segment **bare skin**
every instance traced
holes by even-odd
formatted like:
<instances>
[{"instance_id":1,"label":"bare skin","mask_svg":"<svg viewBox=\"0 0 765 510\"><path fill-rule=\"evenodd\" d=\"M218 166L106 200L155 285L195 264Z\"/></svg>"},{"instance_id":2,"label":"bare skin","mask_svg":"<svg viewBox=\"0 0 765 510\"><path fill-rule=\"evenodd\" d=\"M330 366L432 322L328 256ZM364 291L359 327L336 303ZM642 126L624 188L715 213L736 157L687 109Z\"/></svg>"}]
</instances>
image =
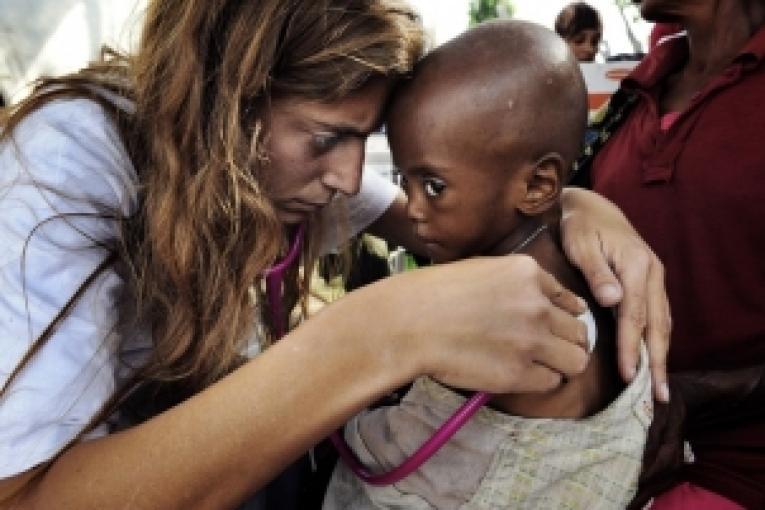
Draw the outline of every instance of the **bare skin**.
<instances>
[{"instance_id":1,"label":"bare skin","mask_svg":"<svg viewBox=\"0 0 765 510\"><path fill-rule=\"evenodd\" d=\"M566 39L567 44L578 61L583 62L593 62L598 52L599 47L602 35L601 30L588 28L581 31Z\"/></svg>"},{"instance_id":2,"label":"bare skin","mask_svg":"<svg viewBox=\"0 0 765 510\"><path fill-rule=\"evenodd\" d=\"M561 373L569 377L583 371L586 358L583 350L572 345L584 343L584 330L570 314L579 314L584 306L529 257L510 256L466 261L401 276L373 285L325 309L255 360L197 396L152 419L125 432L75 446L55 461L42 479L12 501L8 500L34 473L26 473L0 481L0 508L49 508L52 500L58 508L205 509L231 508L280 472L284 467L366 405L419 374L428 373L453 386L495 392L546 391L560 384ZM630 310L620 322L620 351L628 368L637 362L637 346L646 324L648 302L665 300L661 267L621 214L609 202L584 189L563 191L564 231L574 241L567 248L571 260L579 260L596 295L605 303L621 302L620 310ZM667 337L654 330L654 351L666 354ZM368 375L349 385L344 374L348 365ZM429 309L444 312L430 319L411 303L430 303ZM407 323L391 317L409 318L412 329L397 335L390 327ZM668 323L667 307L662 307L653 322ZM576 331L563 340L552 331L572 329ZM662 371L664 358L656 355L654 369ZM285 434L285 423L296 424L292 434ZM413 298L405 303L395 298L403 293ZM466 337L483 339L481 344L463 341ZM469 325L481 325L484 331L474 331ZM199 452L205 452L205 463L199 463ZM611 260L623 284L610 268ZM317 372L315 359L323 359ZM306 406L316 411L304 414ZM518 282L511 287L502 282Z\"/></svg>"},{"instance_id":3,"label":"bare skin","mask_svg":"<svg viewBox=\"0 0 765 510\"><path fill-rule=\"evenodd\" d=\"M541 394L508 394L495 396L492 402L494 407L510 414L529 417L570 418L581 418L593 415L607 407L619 394L625 386L617 370L617 362L615 338L615 322L611 313L594 302L581 275L573 269L563 254L557 232L557 225L553 223L535 241L521 252L530 255L546 270L553 274L567 288L581 296L587 296L589 308L592 312L597 326L597 340L586 370L581 374L570 379L551 391Z\"/></svg>"},{"instance_id":4,"label":"bare skin","mask_svg":"<svg viewBox=\"0 0 765 510\"><path fill-rule=\"evenodd\" d=\"M642 3L641 10L646 19L657 21L669 21L680 23L687 31L689 46L689 58L686 64L666 81L665 88L661 95L660 106L663 112L672 111L681 111L688 107L696 93L728 66L750 38L765 22L765 4L757 0L749 1L735 0L676 2L661 0L650 0Z\"/></svg>"},{"instance_id":5,"label":"bare skin","mask_svg":"<svg viewBox=\"0 0 765 510\"><path fill-rule=\"evenodd\" d=\"M635 376L640 344L644 339L648 349L655 398L662 402L669 402L670 394L667 384L666 362L671 326L670 310L664 287L664 267L654 253L637 234L621 211L605 198L591 191L580 188L563 188L561 195L562 218L560 224L563 248L570 262L581 271L593 295L601 306L617 308L617 335L619 370L624 380L628 382ZM402 194L383 217L370 229L383 237L396 240L416 253L424 253L424 247L416 238L412 229L402 229L409 224L406 211L407 198Z\"/></svg>"},{"instance_id":6,"label":"bare skin","mask_svg":"<svg viewBox=\"0 0 765 510\"><path fill-rule=\"evenodd\" d=\"M408 197L408 216L414 230L433 262L442 263L473 256L528 253L567 288L591 299L585 283L564 257L558 234L560 216L559 201L562 179L578 151L586 120L585 91L577 63L556 35L540 27L521 23L488 24L435 50L421 62L413 80L403 86L389 109L388 126L393 159L402 176ZM597 347L584 372L547 393L494 395L491 405L510 414L532 417L582 418L604 408L623 387L616 369L615 326L607 311L595 306L594 299L591 306L599 322ZM552 105L546 91L525 86L529 83L547 83L559 96ZM448 64L457 59L468 63L458 69ZM481 98L479 106L470 100L479 89Z\"/></svg>"},{"instance_id":7,"label":"bare skin","mask_svg":"<svg viewBox=\"0 0 765 510\"><path fill-rule=\"evenodd\" d=\"M672 75L665 80L659 98L660 113L685 110L692 104L694 96L725 70L744 47L749 39L765 24L765 3L760 0L642 0L640 13L649 21L678 23L686 30L689 50L688 60ZM747 374L750 368L738 371L720 371L711 376L717 382L710 384L702 378L692 381L697 374L690 374L691 385L685 381L686 374L673 374L674 388L681 397L677 406L659 406L651 435L664 434L666 443L659 445L649 437L650 448L646 449L644 460L645 469L641 481L641 493L630 508L642 508L649 497L658 494L674 485L682 468L682 451L677 445L682 443L686 429L677 425L685 421L677 414L686 412L683 406L692 402L688 410L709 405L709 409L699 416L691 416L693 411L689 412L688 426L705 426L705 420L734 421L736 414L735 404L740 397L733 391L716 401L713 389L709 393L707 402L701 405L703 398L698 398L711 386L732 388L743 380L753 380ZM743 413L749 419L763 408L762 395L754 399L751 409ZM755 380L764 372L762 367L751 369ZM725 409L716 408L717 402L726 402Z\"/></svg>"},{"instance_id":8,"label":"bare skin","mask_svg":"<svg viewBox=\"0 0 765 510\"><path fill-rule=\"evenodd\" d=\"M206 509L232 508L279 473L286 465L379 396L422 374L430 375L450 386L496 393L547 391L585 370L584 326L573 317L583 311L585 305L529 257L517 255L465 261L398 276L356 292L322 311L266 352L211 387L170 410L124 432L73 446L47 466L0 481L0 508L55 508ZM621 301L621 285L609 266L613 264L626 290L622 306L646 310L646 281L652 255L615 207L587 192L564 192L564 230L575 242L566 247L594 284L594 292L607 302ZM362 157L358 142L374 127L381 104L375 101L372 114L337 117L336 105L331 106L330 132L344 136L331 150L310 156L303 149L285 152L305 163L298 186L280 187L280 182L268 183L279 204L284 223L295 223L327 198L317 190L352 194L358 185ZM285 129L304 131L306 143L314 143L318 129L303 129L328 112L326 105L305 105L308 109L281 104L287 114L306 113L312 120L284 124ZM646 313L636 313L627 320L626 360L637 360L637 342L644 329ZM654 351L666 352L666 336L654 340ZM660 301L663 293L660 280L649 296ZM362 372L365 376L350 383L346 374ZM648 262L637 269L631 264L642 256ZM328 163L352 159L355 163L339 166ZM34 474L41 475L32 483L27 483ZM340 157L346 150L353 158Z\"/></svg>"},{"instance_id":9,"label":"bare skin","mask_svg":"<svg viewBox=\"0 0 765 510\"><path fill-rule=\"evenodd\" d=\"M605 199L589 191L578 189L564 189L561 196L562 215L561 220L562 244L568 258L583 274L599 304L606 307L617 306L619 369L626 382L632 381L639 356L639 345L644 338L648 347L656 399L666 402L669 397L666 381L666 368L665 363L670 327L669 308L664 290L664 273L662 265L648 247L633 232L622 237L623 227L632 230L622 213ZM455 104L469 105L469 112L479 108L488 120L497 108L488 107L492 86L485 85L454 99ZM392 214L388 214L376 226L384 236L395 226L400 234L404 225L412 225L406 214L406 198L402 197L394 206L396 220L391 222ZM426 247L412 231L395 238L418 253L425 253ZM518 127L512 126L497 130L487 123L486 131L490 133L510 133ZM520 105L532 98L519 94L511 104ZM526 90L535 90L539 84L525 77ZM486 148L494 147L492 140L497 137L490 134L486 141ZM500 82L503 77L491 75L488 83ZM423 126L422 132L429 132L433 127ZM451 100L450 94L444 93L444 101ZM463 146L459 151L468 151L471 147ZM452 68L450 62L445 62L443 67ZM450 140L450 144L460 144L459 140ZM483 95L481 100L475 99L478 94ZM612 244L612 239L618 239L618 244ZM583 209L589 211L584 215L580 214ZM625 252L621 246L630 246ZM434 155L431 159L439 161Z\"/></svg>"},{"instance_id":10,"label":"bare skin","mask_svg":"<svg viewBox=\"0 0 765 510\"><path fill-rule=\"evenodd\" d=\"M232 508L276 476L287 465L369 403L420 375L428 374L452 386L496 392L546 391L585 369L585 328L572 316L584 310L583 303L528 257L515 256L471 261L395 277L363 289L324 309L255 359L206 390L154 418L125 431L74 445L47 466L0 481L0 507L19 508L88 508L173 509ZM282 179L267 182L285 223L295 222L314 211L333 193L355 193L360 178L364 136L376 125L386 88L373 87L333 104L289 100L275 101L269 126L277 136L271 150L278 163L299 164L300 172L285 172ZM349 383L348 374L364 373L364 377ZM511 279L519 286L506 286Z\"/></svg>"},{"instance_id":11,"label":"bare skin","mask_svg":"<svg viewBox=\"0 0 765 510\"><path fill-rule=\"evenodd\" d=\"M76 445L55 461L44 477L20 498L16 508L49 508L52 500L58 508L129 508L133 509L230 508L275 476L282 468L374 399L421 374L429 374L450 385L496 391L541 391L559 385L561 374L572 376L584 369L583 331L574 325L572 338L563 339L552 331L567 331L571 313L581 309L580 302L526 257L469 261L451 266L448 276L439 267L399 276L361 290L330 306L260 356L215 385L157 417L124 432ZM476 337L470 324L481 324L482 343L464 341ZM501 283L506 277L518 281L517 294ZM347 374L361 372L366 376L348 385ZM401 292L411 293L412 299L402 304ZM4 491L14 483L14 478L1 482ZM441 310L436 316L424 310ZM202 452L206 462L197 462ZM86 486L73 480L88 480ZM375 314L367 313L374 304Z\"/></svg>"}]
</instances>

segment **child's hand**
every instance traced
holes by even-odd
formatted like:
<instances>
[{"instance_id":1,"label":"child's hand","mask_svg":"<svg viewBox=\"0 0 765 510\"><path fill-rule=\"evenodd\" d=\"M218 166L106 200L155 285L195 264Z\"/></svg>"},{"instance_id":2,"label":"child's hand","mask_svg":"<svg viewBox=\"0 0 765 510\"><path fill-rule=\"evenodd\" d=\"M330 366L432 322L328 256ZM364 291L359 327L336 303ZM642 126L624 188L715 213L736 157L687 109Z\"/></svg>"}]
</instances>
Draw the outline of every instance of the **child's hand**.
<instances>
[{"instance_id":1,"label":"child's hand","mask_svg":"<svg viewBox=\"0 0 765 510\"><path fill-rule=\"evenodd\" d=\"M639 356L639 345L644 339L648 349L655 397L661 402L669 401L669 392L666 383L666 362L671 326L669 307L664 285L664 269L657 257L635 231L626 218L616 206L601 196L587 190L567 188L562 196L563 212L561 227L563 246L570 261L582 271L594 295L602 306L618 306L618 342L620 371L627 382L634 377Z\"/></svg>"}]
</instances>

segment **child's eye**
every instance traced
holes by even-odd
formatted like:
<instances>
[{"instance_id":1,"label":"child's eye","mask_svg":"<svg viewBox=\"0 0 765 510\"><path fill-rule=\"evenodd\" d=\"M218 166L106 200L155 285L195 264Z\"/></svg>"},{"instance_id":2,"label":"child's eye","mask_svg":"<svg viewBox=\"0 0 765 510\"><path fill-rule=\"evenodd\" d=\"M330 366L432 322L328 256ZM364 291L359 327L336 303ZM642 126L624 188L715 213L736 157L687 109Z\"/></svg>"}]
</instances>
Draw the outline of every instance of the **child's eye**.
<instances>
[{"instance_id":1,"label":"child's eye","mask_svg":"<svg viewBox=\"0 0 765 510\"><path fill-rule=\"evenodd\" d=\"M312 142L314 147L317 152L326 152L333 148L340 140L340 135L336 133L332 132L321 132L313 134Z\"/></svg>"},{"instance_id":2,"label":"child's eye","mask_svg":"<svg viewBox=\"0 0 765 510\"><path fill-rule=\"evenodd\" d=\"M423 187L425 194L429 197L436 197L440 195L445 189L446 185L443 180L433 177L428 177L423 180Z\"/></svg>"}]
</instances>

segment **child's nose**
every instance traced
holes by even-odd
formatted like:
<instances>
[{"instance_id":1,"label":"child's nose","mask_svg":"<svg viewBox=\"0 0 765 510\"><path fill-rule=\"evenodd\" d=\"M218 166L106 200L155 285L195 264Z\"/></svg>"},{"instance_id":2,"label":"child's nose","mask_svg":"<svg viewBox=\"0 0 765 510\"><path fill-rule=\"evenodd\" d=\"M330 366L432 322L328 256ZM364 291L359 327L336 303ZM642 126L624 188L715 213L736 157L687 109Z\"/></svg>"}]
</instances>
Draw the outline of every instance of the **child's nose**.
<instances>
[{"instance_id":1,"label":"child's nose","mask_svg":"<svg viewBox=\"0 0 765 510\"><path fill-rule=\"evenodd\" d=\"M425 218L424 201L421 193L415 191L411 191L411 186L408 194L407 213L409 218L414 221L423 221Z\"/></svg>"}]
</instances>

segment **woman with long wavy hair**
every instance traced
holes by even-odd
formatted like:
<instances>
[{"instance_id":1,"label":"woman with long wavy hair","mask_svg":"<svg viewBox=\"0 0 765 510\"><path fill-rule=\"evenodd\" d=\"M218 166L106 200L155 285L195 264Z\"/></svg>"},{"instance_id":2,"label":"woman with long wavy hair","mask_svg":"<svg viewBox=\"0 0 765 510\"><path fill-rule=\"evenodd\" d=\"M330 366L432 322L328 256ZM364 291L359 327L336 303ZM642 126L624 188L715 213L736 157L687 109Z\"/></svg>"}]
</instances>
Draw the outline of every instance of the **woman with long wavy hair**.
<instances>
[{"instance_id":1,"label":"woman with long wavy hair","mask_svg":"<svg viewBox=\"0 0 765 510\"><path fill-rule=\"evenodd\" d=\"M422 33L415 14L395 0L157 0L149 3L140 48L131 56L110 54L77 74L40 82L31 97L7 112L0 139L0 417L0 506L27 508L234 508L361 408L423 373L456 387L493 391L541 391L584 369L583 327L572 315L582 311L580 301L527 258L517 256L462 262L391 277L340 299L274 342L286 317L264 297L264 275L306 231L299 262L288 271L281 290L284 311L294 309L308 291L305 277L323 244L367 227L402 243L413 243L404 216L405 197L391 184L361 172L365 137L380 124L384 105L396 81L411 70L422 49ZM622 371L629 378L646 322L657 388L662 389L667 313L660 266L617 209L586 191L570 191L565 198L567 248L605 304L620 302Z\"/></svg>"}]
</instances>

